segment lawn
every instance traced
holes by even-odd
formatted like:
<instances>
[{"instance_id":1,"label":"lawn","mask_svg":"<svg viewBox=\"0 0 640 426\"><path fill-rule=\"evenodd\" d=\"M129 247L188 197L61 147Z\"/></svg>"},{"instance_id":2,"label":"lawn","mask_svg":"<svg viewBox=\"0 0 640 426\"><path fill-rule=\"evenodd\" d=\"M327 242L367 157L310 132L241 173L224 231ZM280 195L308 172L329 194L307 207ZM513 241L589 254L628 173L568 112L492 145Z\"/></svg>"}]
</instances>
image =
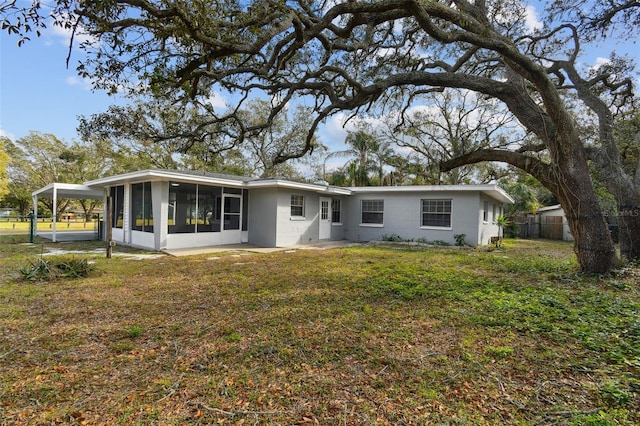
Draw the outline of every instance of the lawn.
<instances>
[{"instance_id":1,"label":"lawn","mask_svg":"<svg viewBox=\"0 0 640 426\"><path fill-rule=\"evenodd\" d=\"M640 267L629 266L607 277L579 276L570 244L539 241L507 241L501 251L448 248L425 249L397 246L372 246L245 255L230 254L136 260L119 256L94 258L96 268L91 277L43 283L20 282L17 270L53 245L47 244L24 245L15 239L0 246L0 424L222 424L339 425L408 424L501 425L505 424L640 425ZM78 243L58 244L54 247L77 248ZM97 243L83 243L85 248L100 247Z\"/></svg>"}]
</instances>

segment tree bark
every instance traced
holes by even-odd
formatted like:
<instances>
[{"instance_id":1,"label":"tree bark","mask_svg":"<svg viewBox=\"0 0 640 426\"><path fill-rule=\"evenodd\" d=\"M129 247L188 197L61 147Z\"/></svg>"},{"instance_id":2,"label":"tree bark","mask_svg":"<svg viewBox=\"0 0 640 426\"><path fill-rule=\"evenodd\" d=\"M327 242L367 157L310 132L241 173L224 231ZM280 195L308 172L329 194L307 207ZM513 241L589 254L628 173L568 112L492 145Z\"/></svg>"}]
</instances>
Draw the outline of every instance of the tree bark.
<instances>
[{"instance_id":1,"label":"tree bark","mask_svg":"<svg viewBox=\"0 0 640 426\"><path fill-rule=\"evenodd\" d=\"M618 211L618 223L620 250L621 256L634 261L640 260L640 202L636 201L636 205L619 206Z\"/></svg>"},{"instance_id":2,"label":"tree bark","mask_svg":"<svg viewBox=\"0 0 640 426\"><path fill-rule=\"evenodd\" d=\"M538 159L518 152L490 149L479 150L441 163L440 170L446 172L461 165L489 161L499 161L508 163L529 173L537 179L558 198L565 212L570 229L574 239L574 251L583 273L605 273L615 268L618 264L614 245L598 201L593 190L588 168L580 166L580 160L586 162L583 151L576 146L574 157L566 162L547 164Z\"/></svg>"}]
</instances>

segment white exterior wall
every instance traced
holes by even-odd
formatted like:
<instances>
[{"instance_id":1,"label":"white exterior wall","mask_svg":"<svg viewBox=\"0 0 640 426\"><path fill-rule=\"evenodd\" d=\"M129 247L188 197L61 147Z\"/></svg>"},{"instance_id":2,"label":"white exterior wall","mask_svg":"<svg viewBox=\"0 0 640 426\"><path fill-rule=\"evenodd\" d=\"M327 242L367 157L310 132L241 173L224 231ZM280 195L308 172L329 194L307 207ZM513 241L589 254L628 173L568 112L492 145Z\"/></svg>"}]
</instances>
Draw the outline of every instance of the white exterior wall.
<instances>
[{"instance_id":1,"label":"white exterior wall","mask_svg":"<svg viewBox=\"0 0 640 426\"><path fill-rule=\"evenodd\" d=\"M175 249L197 247L202 247L219 245L223 244L221 232L200 232L198 233L185 233L167 234L166 245L165 249Z\"/></svg>"},{"instance_id":2,"label":"white exterior wall","mask_svg":"<svg viewBox=\"0 0 640 426\"><path fill-rule=\"evenodd\" d=\"M155 246L155 224L154 226L154 233L149 232L145 232L134 230L131 231L131 246L136 247L155 250L160 249Z\"/></svg>"},{"instance_id":3,"label":"white exterior wall","mask_svg":"<svg viewBox=\"0 0 640 426\"><path fill-rule=\"evenodd\" d=\"M253 189L249 190L249 196L248 221L247 225L248 233L248 242L259 246L270 247L276 247L276 242L277 220L276 221L277 191L275 188L265 188L261 189Z\"/></svg>"},{"instance_id":4,"label":"white exterior wall","mask_svg":"<svg viewBox=\"0 0 640 426\"><path fill-rule=\"evenodd\" d=\"M127 215L128 215L129 209L128 205L129 201L128 196L129 196L128 185L124 185L123 206L123 228L118 228L112 227L112 241L123 244L127 245L129 243L125 237L127 234L127 226L129 222ZM105 210L104 214L105 220L105 239L106 237L106 220L107 216L106 207L106 200L105 202ZM108 186L105 190L108 195L110 189ZM116 200L113 200L114 204ZM115 204L114 206L112 207L115 208Z\"/></svg>"},{"instance_id":5,"label":"white exterior wall","mask_svg":"<svg viewBox=\"0 0 640 426\"><path fill-rule=\"evenodd\" d=\"M341 221L338 223L331 223L331 240L341 240L345 238L345 229L347 217L347 197L341 196L329 196L328 198L341 200ZM329 214L332 214L331 210Z\"/></svg>"},{"instance_id":6,"label":"white exterior wall","mask_svg":"<svg viewBox=\"0 0 640 426\"><path fill-rule=\"evenodd\" d=\"M242 232L242 240L263 247L283 247L319 241L319 201L321 197L341 200L341 223L331 223L330 240L368 241L381 240L384 235L396 235L408 240L422 239L432 241L438 240L455 245L455 234L465 234L466 243L472 245L488 245L491 237L499 235L499 228L494 220L502 213L502 202L476 189L462 190L457 187L452 190L431 187L427 190L414 187L352 189L351 195L340 195L293 186L289 187L268 186L249 188L247 215L247 231ZM145 233L131 230L131 183L124 184L123 229L113 229L113 240L121 243L155 250L223 245L224 241L220 232L208 232L177 234L169 234L167 225L169 190L169 181L152 181L151 185L154 221L154 233ZM422 209L421 199L452 200L451 228L421 227ZM384 200L384 222L381 226L361 224L361 200ZM304 196L304 217L291 217L291 194ZM483 217L485 200L488 204L487 221Z\"/></svg>"},{"instance_id":7,"label":"white exterior wall","mask_svg":"<svg viewBox=\"0 0 640 426\"><path fill-rule=\"evenodd\" d=\"M123 227L124 243L131 244L131 230L130 215L131 210L130 206L131 202L131 184L124 184L124 193L123 216Z\"/></svg>"},{"instance_id":8,"label":"white exterior wall","mask_svg":"<svg viewBox=\"0 0 640 426\"><path fill-rule=\"evenodd\" d=\"M114 241L118 243L125 243L124 238L124 233L123 229L117 228L112 228L112 241Z\"/></svg>"},{"instance_id":9,"label":"white exterior wall","mask_svg":"<svg viewBox=\"0 0 640 426\"><path fill-rule=\"evenodd\" d=\"M496 225L496 220L498 216L502 215L503 206L499 201L481 194L479 198L479 205L477 206L479 227L477 240L479 245L485 245L490 244L490 238L499 236L500 228ZM485 202L488 202L487 221L484 220ZM495 207L495 216L494 213L494 205Z\"/></svg>"},{"instance_id":10,"label":"white exterior wall","mask_svg":"<svg viewBox=\"0 0 640 426\"><path fill-rule=\"evenodd\" d=\"M168 202L169 182L166 181L162 182L151 182L153 208L154 228L154 247L156 250L167 249L168 224Z\"/></svg>"},{"instance_id":11,"label":"white exterior wall","mask_svg":"<svg viewBox=\"0 0 640 426\"><path fill-rule=\"evenodd\" d=\"M462 191L445 193L415 191L417 192L399 192L395 193L381 192L353 193L345 202L344 214L345 222L345 238L354 241L364 241L381 240L383 235L395 234L405 239L425 239L431 241L438 240L456 244L454 235L465 234L465 241L471 245L485 244L489 241L491 228L487 226L480 227L482 217L478 207L481 202L479 193L474 191L466 192ZM452 207L451 228L427 227L421 227L421 199L450 199ZM361 224L361 200L384 200L384 214L382 226Z\"/></svg>"},{"instance_id":12,"label":"white exterior wall","mask_svg":"<svg viewBox=\"0 0 640 426\"><path fill-rule=\"evenodd\" d=\"M130 229L131 225L130 210L131 212L131 184L125 185L125 200L123 221L125 230L124 234L129 235L129 239L128 243L132 246L146 249L159 250L166 248L168 199L168 182L151 182L152 205L153 211L153 226L154 232L144 232Z\"/></svg>"},{"instance_id":13,"label":"white exterior wall","mask_svg":"<svg viewBox=\"0 0 640 426\"><path fill-rule=\"evenodd\" d=\"M295 189L277 189L277 202L276 247L285 247L300 244L305 244L319 240L319 196L317 193ZM300 195L304 196L304 218L294 217L291 216L291 195Z\"/></svg>"}]
</instances>

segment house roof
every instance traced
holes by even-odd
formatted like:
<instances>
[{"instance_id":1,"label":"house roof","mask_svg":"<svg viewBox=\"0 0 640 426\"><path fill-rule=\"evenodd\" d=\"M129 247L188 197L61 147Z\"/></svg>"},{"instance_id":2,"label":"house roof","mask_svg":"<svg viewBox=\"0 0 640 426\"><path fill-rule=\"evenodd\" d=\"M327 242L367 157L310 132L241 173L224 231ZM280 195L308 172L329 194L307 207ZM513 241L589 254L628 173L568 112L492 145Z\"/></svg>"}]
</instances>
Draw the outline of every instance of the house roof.
<instances>
[{"instance_id":1,"label":"house roof","mask_svg":"<svg viewBox=\"0 0 640 426\"><path fill-rule=\"evenodd\" d=\"M475 191L483 193L506 204L512 204L516 201L499 186L495 184L482 184L480 185L440 185L418 186L396 186L374 187L353 187L347 188L353 193L379 193L392 192L396 193L403 192L418 192L422 193L429 192L456 192Z\"/></svg>"},{"instance_id":2,"label":"house roof","mask_svg":"<svg viewBox=\"0 0 640 426\"><path fill-rule=\"evenodd\" d=\"M328 185L329 184L305 183L296 182L275 178L269 178L265 179L257 179L247 182L247 188L259 188L263 187L272 188L272 187L305 190L321 193L344 195L349 195L352 191L347 188Z\"/></svg>"},{"instance_id":3,"label":"house roof","mask_svg":"<svg viewBox=\"0 0 640 426\"><path fill-rule=\"evenodd\" d=\"M134 182L151 181L164 181L168 180L191 183L196 183L220 185L229 187L246 188L274 187L279 188L288 188L313 191L321 193L330 193L348 195L350 191L344 188L321 184L300 183L278 178L256 178L241 176L207 172L189 171L180 171L160 169L147 169L98 179L86 182L86 185L92 187L104 187Z\"/></svg>"},{"instance_id":4,"label":"house roof","mask_svg":"<svg viewBox=\"0 0 640 426\"><path fill-rule=\"evenodd\" d=\"M162 169L148 169L106 177L86 182L86 185L92 187L104 187L134 182L174 180L182 182L203 183L214 183L229 186L241 187L247 182L253 179L249 177L208 172L190 171L181 171Z\"/></svg>"},{"instance_id":5,"label":"house roof","mask_svg":"<svg viewBox=\"0 0 640 426\"><path fill-rule=\"evenodd\" d=\"M80 184L52 183L33 192L31 196L37 196L42 197L53 198L55 192L57 198L88 199L103 199L104 195L104 191L101 189L92 188L87 185Z\"/></svg>"},{"instance_id":6,"label":"house roof","mask_svg":"<svg viewBox=\"0 0 640 426\"><path fill-rule=\"evenodd\" d=\"M562 210L561 204L557 204L555 205L542 207L537 209L537 213L546 212L557 210Z\"/></svg>"},{"instance_id":7,"label":"house roof","mask_svg":"<svg viewBox=\"0 0 640 426\"><path fill-rule=\"evenodd\" d=\"M413 186L357 187L344 187L332 186L325 183L307 183L295 182L279 178L259 178L207 172L193 171L181 171L161 169L147 169L88 181L83 185L79 185L55 183L47 186L33 193L33 195L46 195L51 196L54 185L58 190L58 195L63 198L102 198L104 188L120 184L154 181L171 181L189 183L209 184L240 188L282 188L304 190L320 193L343 195L349 195L353 193L401 193L414 192L418 193L437 192L455 192L474 191L483 193L506 204L511 204L515 201L501 188L496 184L474 185L447 185Z\"/></svg>"}]
</instances>

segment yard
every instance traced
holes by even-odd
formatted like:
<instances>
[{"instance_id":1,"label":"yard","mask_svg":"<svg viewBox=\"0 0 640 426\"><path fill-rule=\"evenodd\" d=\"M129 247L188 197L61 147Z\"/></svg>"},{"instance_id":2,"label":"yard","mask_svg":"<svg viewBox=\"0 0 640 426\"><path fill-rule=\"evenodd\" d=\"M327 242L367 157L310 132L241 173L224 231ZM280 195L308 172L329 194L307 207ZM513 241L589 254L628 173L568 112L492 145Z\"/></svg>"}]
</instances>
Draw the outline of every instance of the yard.
<instances>
[{"instance_id":1,"label":"yard","mask_svg":"<svg viewBox=\"0 0 640 426\"><path fill-rule=\"evenodd\" d=\"M279 424L320 425L421 424L497 425L508 424L627 425L640 424L640 267L628 266L610 277L585 277L576 274L577 265L569 243L537 241L507 241L500 251L448 248L426 249L398 246L366 246L320 251L310 250L248 255L230 254L136 260L129 257L96 255L94 273L88 278L42 283L19 282L17 270L52 247L74 249L81 243L25 245L16 237L0 243L0 424ZM101 248L103 243L82 243L83 248Z\"/></svg>"}]
</instances>

